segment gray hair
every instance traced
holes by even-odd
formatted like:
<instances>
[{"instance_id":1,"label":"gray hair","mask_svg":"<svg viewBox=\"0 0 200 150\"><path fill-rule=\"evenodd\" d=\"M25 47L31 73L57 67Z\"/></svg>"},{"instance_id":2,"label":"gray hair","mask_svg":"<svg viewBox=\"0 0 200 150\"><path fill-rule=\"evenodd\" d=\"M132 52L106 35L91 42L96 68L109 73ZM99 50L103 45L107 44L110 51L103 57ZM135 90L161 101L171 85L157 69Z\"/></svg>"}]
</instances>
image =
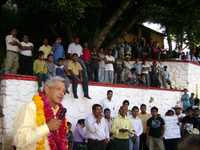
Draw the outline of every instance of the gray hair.
<instances>
[{"instance_id":1,"label":"gray hair","mask_svg":"<svg viewBox=\"0 0 200 150\"><path fill-rule=\"evenodd\" d=\"M45 86L51 87L52 86L56 83L54 82L63 82L64 84L65 80L65 79L59 76L55 76L50 78L45 82Z\"/></svg>"}]
</instances>

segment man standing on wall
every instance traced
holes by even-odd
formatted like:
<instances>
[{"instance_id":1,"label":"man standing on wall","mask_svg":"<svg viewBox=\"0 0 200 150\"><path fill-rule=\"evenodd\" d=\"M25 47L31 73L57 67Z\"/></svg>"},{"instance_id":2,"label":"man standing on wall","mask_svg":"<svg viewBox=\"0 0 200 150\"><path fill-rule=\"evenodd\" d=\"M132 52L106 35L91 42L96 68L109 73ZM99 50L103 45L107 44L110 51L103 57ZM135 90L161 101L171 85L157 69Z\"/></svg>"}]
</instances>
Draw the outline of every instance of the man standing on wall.
<instances>
[{"instance_id":1,"label":"man standing on wall","mask_svg":"<svg viewBox=\"0 0 200 150\"><path fill-rule=\"evenodd\" d=\"M66 109L62 106L61 102L64 96L65 90L64 79L56 76L46 81L43 92L42 92L37 95L33 96L33 100L27 104L18 112L14 122L13 130L13 134L14 144L17 150L34 150L38 149L53 150L68 150L68 144L66 139L67 131L66 121L65 117Z\"/></svg>"},{"instance_id":2,"label":"man standing on wall","mask_svg":"<svg viewBox=\"0 0 200 150\"><path fill-rule=\"evenodd\" d=\"M17 38L17 31L16 29L12 29L9 36L8 34L5 39L6 43L6 50L7 50L5 62L5 73L14 73L16 74L18 70L19 64L19 53L21 45L18 39Z\"/></svg>"},{"instance_id":3,"label":"man standing on wall","mask_svg":"<svg viewBox=\"0 0 200 150\"><path fill-rule=\"evenodd\" d=\"M32 67L33 69L32 55L33 47L33 43L29 42L29 37L26 35L23 36L23 41L21 43L20 59L19 61L20 65L19 73L23 74L24 75L31 75L33 74Z\"/></svg>"}]
</instances>

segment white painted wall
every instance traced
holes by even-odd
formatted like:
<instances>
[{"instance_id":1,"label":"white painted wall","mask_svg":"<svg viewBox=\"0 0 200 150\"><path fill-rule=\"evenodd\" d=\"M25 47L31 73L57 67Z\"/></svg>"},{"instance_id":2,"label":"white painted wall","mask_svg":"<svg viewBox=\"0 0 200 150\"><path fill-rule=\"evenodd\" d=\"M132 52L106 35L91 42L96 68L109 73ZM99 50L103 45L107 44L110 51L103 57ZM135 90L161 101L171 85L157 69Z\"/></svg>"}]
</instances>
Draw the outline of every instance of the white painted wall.
<instances>
[{"instance_id":1,"label":"white painted wall","mask_svg":"<svg viewBox=\"0 0 200 150\"><path fill-rule=\"evenodd\" d=\"M168 109L174 106L180 98L182 92L178 91L146 89L124 88L92 85L89 87L90 93L91 98L92 96L92 100L84 99L81 86L78 87L79 99L74 99L72 95L73 94L65 95L63 102L64 105L67 109L67 117L69 121L75 124L77 120L86 117L91 111L91 106L95 103L99 103L106 98L106 93L110 88L114 93L113 100L119 108L123 100L128 99L130 102L130 107L136 105L138 106L143 103L147 104L148 108L155 105L155 106L159 107L161 113L164 113ZM2 143L11 143L10 139L12 127L13 119L16 113L23 104L31 101L33 94L36 93L37 87L37 83L34 81L17 80L11 79L1 80L1 105L3 108L4 117L3 120L3 131L4 137L3 137L5 141ZM152 96L154 100L151 104L149 101Z\"/></svg>"},{"instance_id":2,"label":"white painted wall","mask_svg":"<svg viewBox=\"0 0 200 150\"><path fill-rule=\"evenodd\" d=\"M129 99L131 108L134 104L138 106L143 103L147 104L148 108L155 105L155 106L159 107L161 113L163 113L168 109L172 107L180 100L181 92L179 91L162 90L148 89L128 88L104 86L90 85L89 89L92 100L84 99L81 87L78 87L79 99L73 99L72 94L66 95L63 101L64 106L66 107L68 111L67 114L68 120L74 124L76 123L77 119L84 118L87 114L91 112L91 108L92 104L97 103L106 98L106 92L110 89L114 91L113 101L115 101L117 106L119 107L124 99ZM3 130L3 134L9 138L12 127L12 122L15 115L16 111L18 111L22 104L31 101L33 95L37 89L37 84L35 81L14 79L1 79L0 94L0 104L3 108L4 118L0 120L4 130ZM200 88L200 66L193 64L181 62L162 62L163 65L167 65L171 75L172 80L174 80L176 84L176 87L183 88L188 88L192 92L196 92L196 87L197 83ZM150 104L150 97L154 97L154 101ZM2 140L1 133L0 138L1 142ZM2 132L0 129L0 133Z\"/></svg>"}]
</instances>

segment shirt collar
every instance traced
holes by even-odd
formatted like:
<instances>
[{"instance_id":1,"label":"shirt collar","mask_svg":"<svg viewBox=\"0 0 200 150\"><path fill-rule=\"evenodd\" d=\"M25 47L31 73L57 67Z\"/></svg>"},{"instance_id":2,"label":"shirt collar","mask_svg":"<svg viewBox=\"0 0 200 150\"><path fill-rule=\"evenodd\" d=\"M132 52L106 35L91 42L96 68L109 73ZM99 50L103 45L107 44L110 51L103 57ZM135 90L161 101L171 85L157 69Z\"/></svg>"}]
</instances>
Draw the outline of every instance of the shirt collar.
<instances>
[{"instance_id":1,"label":"shirt collar","mask_svg":"<svg viewBox=\"0 0 200 150\"><path fill-rule=\"evenodd\" d=\"M54 107L52 107L52 109L54 116L55 116L59 109L59 106L57 104L54 109Z\"/></svg>"}]
</instances>

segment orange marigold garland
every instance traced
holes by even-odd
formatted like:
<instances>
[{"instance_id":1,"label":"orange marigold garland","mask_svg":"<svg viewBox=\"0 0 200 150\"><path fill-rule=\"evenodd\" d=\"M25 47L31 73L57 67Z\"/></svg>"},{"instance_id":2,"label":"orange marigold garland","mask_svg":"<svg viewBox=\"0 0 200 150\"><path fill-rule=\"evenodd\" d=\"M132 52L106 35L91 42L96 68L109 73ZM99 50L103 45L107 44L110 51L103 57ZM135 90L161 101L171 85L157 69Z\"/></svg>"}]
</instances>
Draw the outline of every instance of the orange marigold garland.
<instances>
[{"instance_id":1,"label":"orange marigold garland","mask_svg":"<svg viewBox=\"0 0 200 150\"><path fill-rule=\"evenodd\" d=\"M43 125L46 121L44 111L44 104L42 99L39 95L35 95L33 98L33 100L36 106L36 122L37 126L39 126ZM43 137L37 142L36 146L36 150L45 150L45 145L44 147L45 141L45 137Z\"/></svg>"}]
</instances>

